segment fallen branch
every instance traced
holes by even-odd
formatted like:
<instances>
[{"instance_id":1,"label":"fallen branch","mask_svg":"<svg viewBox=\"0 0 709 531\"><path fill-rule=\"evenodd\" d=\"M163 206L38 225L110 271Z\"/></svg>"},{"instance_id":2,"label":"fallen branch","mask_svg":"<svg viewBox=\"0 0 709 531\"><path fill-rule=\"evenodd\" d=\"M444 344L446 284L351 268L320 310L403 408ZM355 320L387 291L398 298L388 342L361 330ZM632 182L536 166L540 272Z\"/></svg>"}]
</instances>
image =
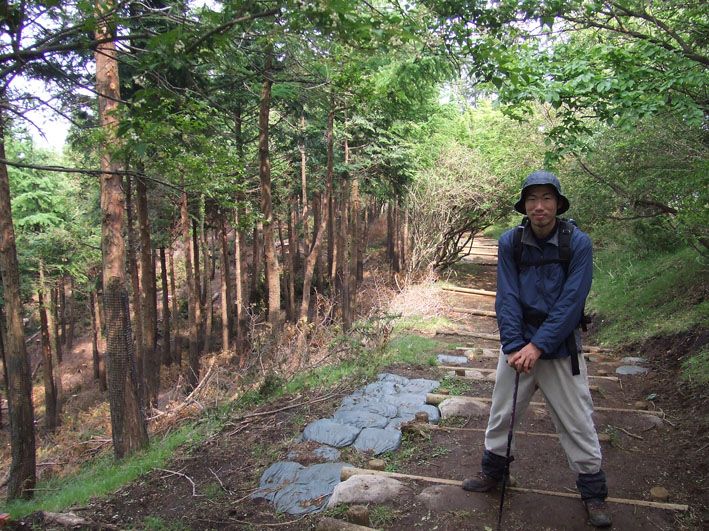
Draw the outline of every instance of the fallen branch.
<instances>
[{"instance_id":1,"label":"fallen branch","mask_svg":"<svg viewBox=\"0 0 709 531\"><path fill-rule=\"evenodd\" d=\"M457 313L462 313L482 316L496 318L496 312L487 310L474 309L454 307L450 310Z\"/></svg>"},{"instance_id":2,"label":"fallen branch","mask_svg":"<svg viewBox=\"0 0 709 531\"><path fill-rule=\"evenodd\" d=\"M645 439L641 436L637 435L630 432L621 427L615 426L613 426L613 428L623 432L624 433L629 436L640 440L644 440Z\"/></svg>"},{"instance_id":3,"label":"fallen branch","mask_svg":"<svg viewBox=\"0 0 709 531\"><path fill-rule=\"evenodd\" d=\"M496 297L496 292L487 290L480 289L464 288L455 286L451 287L446 286L441 288L444 291L448 291L462 293L480 295Z\"/></svg>"},{"instance_id":4,"label":"fallen branch","mask_svg":"<svg viewBox=\"0 0 709 531\"><path fill-rule=\"evenodd\" d=\"M188 480L192 486L192 493L193 497L197 497L196 490L196 486L194 482L191 478L184 474L180 472L159 468L153 468L156 470L162 471L168 474L167 476L163 476L163 478L169 477L171 475L176 475L184 478Z\"/></svg>"}]
</instances>

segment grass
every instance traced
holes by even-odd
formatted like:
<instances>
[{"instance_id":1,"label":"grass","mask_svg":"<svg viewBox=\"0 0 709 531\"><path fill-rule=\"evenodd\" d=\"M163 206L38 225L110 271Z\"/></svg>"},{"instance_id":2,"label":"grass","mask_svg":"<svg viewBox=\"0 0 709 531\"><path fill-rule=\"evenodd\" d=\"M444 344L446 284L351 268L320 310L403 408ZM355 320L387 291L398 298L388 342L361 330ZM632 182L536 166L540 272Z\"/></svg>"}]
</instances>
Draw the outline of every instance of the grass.
<instances>
[{"instance_id":1,"label":"grass","mask_svg":"<svg viewBox=\"0 0 709 531\"><path fill-rule=\"evenodd\" d=\"M612 345L620 345L643 340L658 334L674 334L688 331L695 327L704 327L709 320L709 301L700 296L709 284L709 270L692 249L682 248L673 252L657 253L640 259L620 247L613 246L597 252L595 257L594 282L587 304L587 309L603 318L597 334L598 341Z\"/></svg>"},{"instance_id":2,"label":"grass","mask_svg":"<svg viewBox=\"0 0 709 531\"><path fill-rule=\"evenodd\" d=\"M169 434L161 440L153 442L148 449L118 462L114 460L112 455L106 455L86 464L78 473L58 479L50 479L38 482L34 499L28 500L15 500L4 505L0 512L8 512L12 518L16 519L36 511L59 511L68 506L85 503L92 497L110 493L156 468L162 468L174 455L175 449L180 446L198 443L207 435L206 430L191 424Z\"/></svg>"},{"instance_id":3,"label":"grass","mask_svg":"<svg viewBox=\"0 0 709 531\"><path fill-rule=\"evenodd\" d=\"M709 345L706 345L696 353L682 362L682 379L692 387L705 390L709 388Z\"/></svg>"}]
</instances>

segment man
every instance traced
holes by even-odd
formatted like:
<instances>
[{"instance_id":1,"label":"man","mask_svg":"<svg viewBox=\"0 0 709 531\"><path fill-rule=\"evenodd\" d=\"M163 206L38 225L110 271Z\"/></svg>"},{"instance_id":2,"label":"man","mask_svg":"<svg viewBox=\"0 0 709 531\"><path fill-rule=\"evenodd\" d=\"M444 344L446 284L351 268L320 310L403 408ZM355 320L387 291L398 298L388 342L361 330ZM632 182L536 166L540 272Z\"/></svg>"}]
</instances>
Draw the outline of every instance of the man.
<instances>
[{"instance_id":1,"label":"man","mask_svg":"<svg viewBox=\"0 0 709 531\"><path fill-rule=\"evenodd\" d=\"M557 217L569 208L569 201L562 193L560 182L554 174L538 170L527 177L515 210L527 216L528 222L503 234L499 241L496 310L502 344L482 460L482 471L474 478L463 481L463 489L484 493L502 482L506 461L506 453L516 370L520 373L515 423L523 416L536 389L541 389L570 466L578 475L577 484L591 523L598 527L610 526L612 518L606 506L607 489L605 475L601 467L601 451L592 418L593 406L589 389L585 362L581 352L580 335L577 329L592 280L592 245L587 235ZM560 235L563 231L564 237L566 258L561 256Z\"/></svg>"}]
</instances>

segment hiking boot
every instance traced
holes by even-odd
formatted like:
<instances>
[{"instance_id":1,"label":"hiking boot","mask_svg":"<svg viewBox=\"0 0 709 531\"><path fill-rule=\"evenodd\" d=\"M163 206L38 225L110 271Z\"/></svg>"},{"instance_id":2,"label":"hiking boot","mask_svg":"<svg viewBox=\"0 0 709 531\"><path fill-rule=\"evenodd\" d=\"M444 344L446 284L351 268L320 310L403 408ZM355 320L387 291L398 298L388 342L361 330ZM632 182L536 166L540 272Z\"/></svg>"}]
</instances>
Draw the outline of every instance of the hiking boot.
<instances>
[{"instance_id":1,"label":"hiking boot","mask_svg":"<svg viewBox=\"0 0 709 531\"><path fill-rule=\"evenodd\" d=\"M465 479L462 483L462 488L467 491L480 492L485 492L494 488L498 485L499 481L481 471L472 479Z\"/></svg>"},{"instance_id":2,"label":"hiking boot","mask_svg":"<svg viewBox=\"0 0 709 531\"><path fill-rule=\"evenodd\" d=\"M612 516L605 501L597 498L589 499L584 502L590 522L594 527L609 527L612 523Z\"/></svg>"}]
</instances>

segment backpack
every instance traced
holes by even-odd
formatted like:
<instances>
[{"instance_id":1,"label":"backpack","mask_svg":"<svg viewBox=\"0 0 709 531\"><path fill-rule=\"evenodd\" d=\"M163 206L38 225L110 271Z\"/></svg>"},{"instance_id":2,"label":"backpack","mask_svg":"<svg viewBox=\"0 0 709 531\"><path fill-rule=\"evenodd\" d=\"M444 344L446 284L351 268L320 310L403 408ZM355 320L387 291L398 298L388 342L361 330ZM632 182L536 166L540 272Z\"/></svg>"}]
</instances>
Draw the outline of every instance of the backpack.
<instances>
[{"instance_id":1,"label":"backpack","mask_svg":"<svg viewBox=\"0 0 709 531\"><path fill-rule=\"evenodd\" d=\"M577 226L576 222L572 219L559 218L558 236L559 250L559 258L551 259L543 259L532 262L522 262L522 239L523 231L529 222L529 218L525 216L515 230L513 241L514 247L514 260L517 267L518 271L522 268L549 264L552 263L559 263L562 267L566 278L568 274L569 265L572 257L570 246L570 241L574 230ZM575 339L573 331L566 340L567 348L570 352L572 364L572 375L579 375L578 354ZM587 325L591 321L585 314L584 308L579 324L583 331L587 331Z\"/></svg>"}]
</instances>

